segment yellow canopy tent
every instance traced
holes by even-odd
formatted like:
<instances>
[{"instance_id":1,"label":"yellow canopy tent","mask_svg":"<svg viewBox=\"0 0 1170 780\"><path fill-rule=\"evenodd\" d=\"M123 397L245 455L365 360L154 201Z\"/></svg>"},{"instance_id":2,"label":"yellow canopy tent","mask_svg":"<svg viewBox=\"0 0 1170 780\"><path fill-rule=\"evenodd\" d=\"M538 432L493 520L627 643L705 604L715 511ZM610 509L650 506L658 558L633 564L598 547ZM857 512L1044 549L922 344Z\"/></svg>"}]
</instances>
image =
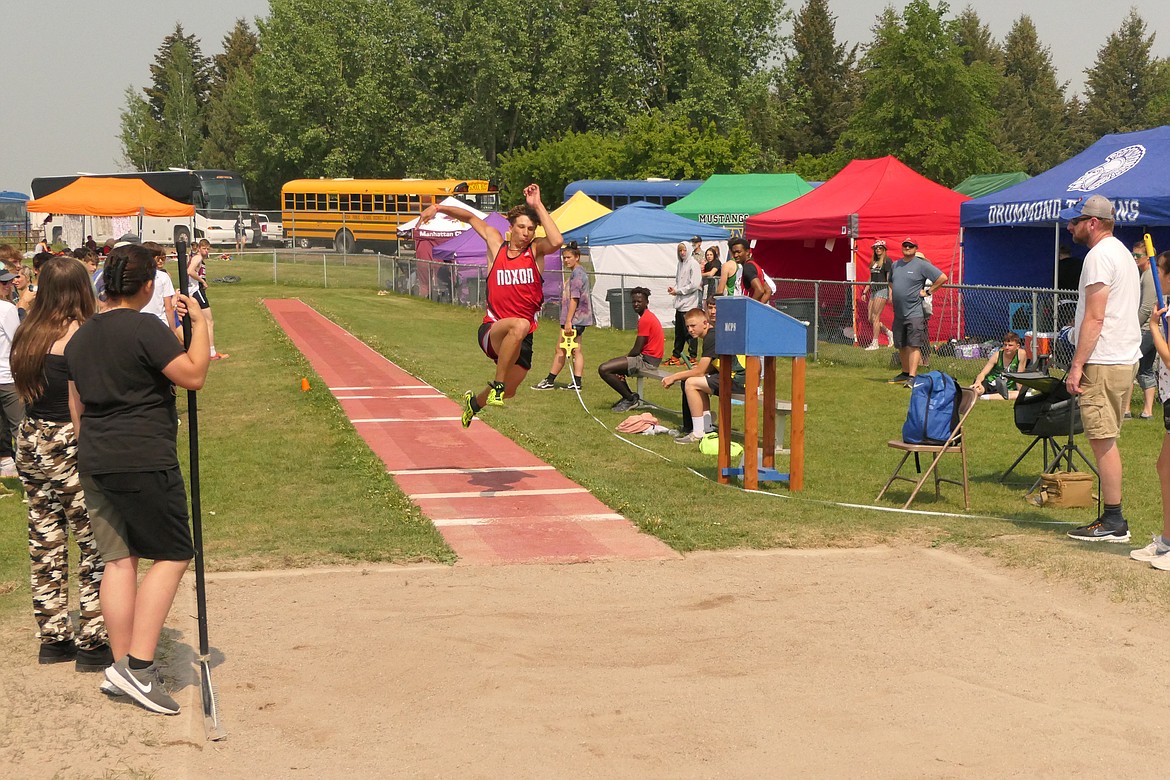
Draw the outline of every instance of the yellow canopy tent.
<instances>
[{"instance_id":1,"label":"yellow canopy tent","mask_svg":"<svg viewBox=\"0 0 1170 780\"><path fill-rule=\"evenodd\" d=\"M132 179L97 177L83 177L55 192L27 203L27 211L37 213L110 217L119 216L191 217L195 212L194 206L178 202L161 194L139 179Z\"/></svg>"},{"instance_id":2,"label":"yellow canopy tent","mask_svg":"<svg viewBox=\"0 0 1170 780\"><path fill-rule=\"evenodd\" d=\"M562 233L580 226L611 213L611 211L579 190L566 202L549 214ZM536 233L539 237L544 235L543 228L538 228Z\"/></svg>"}]
</instances>

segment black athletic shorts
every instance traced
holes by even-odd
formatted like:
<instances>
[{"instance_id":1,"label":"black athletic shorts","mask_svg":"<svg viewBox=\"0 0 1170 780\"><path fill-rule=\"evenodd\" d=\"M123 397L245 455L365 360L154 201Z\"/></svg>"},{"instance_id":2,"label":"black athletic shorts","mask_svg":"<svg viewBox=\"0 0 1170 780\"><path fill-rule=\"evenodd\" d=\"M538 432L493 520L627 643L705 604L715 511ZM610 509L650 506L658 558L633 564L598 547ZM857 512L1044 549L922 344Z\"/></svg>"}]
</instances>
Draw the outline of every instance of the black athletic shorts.
<instances>
[{"instance_id":1,"label":"black athletic shorts","mask_svg":"<svg viewBox=\"0 0 1170 780\"><path fill-rule=\"evenodd\" d=\"M193 559L194 551L188 523L187 501L181 471L176 467L168 470L149 472L132 472L80 476L95 540L104 561L110 561L128 557L179 561Z\"/></svg>"},{"instance_id":2,"label":"black athletic shorts","mask_svg":"<svg viewBox=\"0 0 1170 780\"><path fill-rule=\"evenodd\" d=\"M206 287L200 286L199 289L190 296L199 303L201 309L209 309L210 307L206 292Z\"/></svg>"},{"instance_id":3,"label":"black athletic shorts","mask_svg":"<svg viewBox=\"0 0 1170 780\"><path fill-rule=\"evenodd\" d=\"M532 364L533 342L533 334L531 331L523 341L515 364L525 370L530 370ZM478 342L481 349L493 362L497 362L498 357L491 345L489 335L491 323L482 323L478 331Z\"/></svg>"}]
</instances>

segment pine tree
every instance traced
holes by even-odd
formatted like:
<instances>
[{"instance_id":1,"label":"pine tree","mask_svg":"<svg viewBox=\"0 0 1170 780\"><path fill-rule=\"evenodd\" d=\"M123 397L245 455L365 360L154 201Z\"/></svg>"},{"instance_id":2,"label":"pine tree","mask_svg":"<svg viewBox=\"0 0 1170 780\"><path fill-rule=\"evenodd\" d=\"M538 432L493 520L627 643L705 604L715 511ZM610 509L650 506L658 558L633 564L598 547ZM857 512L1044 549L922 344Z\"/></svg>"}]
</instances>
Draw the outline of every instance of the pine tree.
<instances>
[{"instance_id":1,"label":"pine tree","mask_svg":"<svg viewBox=\"0 0 1170 780\"><path fill-rule=\"evenodd\" d=\"M221 96L232 78L241 71L250 73L254 59L259 50L259 37L251 28L245 19L241 18L236 20L234 27L224 37L222 43L222 52L212 57L208 94L209 102L213 102Z\"/></svg>"},{"instance_id":2,"label":"pine tree","mask_svg":"<svg viewBox=\"0 0 1170 780\"><path fill-rule=\"evenodd\" d=\"M169 94L168 90L167 75L168 70L172 72L180 61L187 61L192 75L190 87L196 104L200 110L207 102L211 79L211 61L202 54L199 39L193 35L185 35L181 24L177 22L174 31L166 36L159 48L154 63L150 65L151 84L143 89L149 102L152 116L156 119L162 119Z\"/></svg>"},{"instance_id":3,"label":"pine tree","mask_svg":"<svg viewBox=\"0 0 1170 780\"><path fill-rule=\"evenodd\" d=\"M843 134L837 151L855 157L895 156L927 177L952 186L972 173L1001 170L1006 158L995 142L993 100L998 84L987 77L990 70L967 67L955 38L954 25L944 22L945 3L933 8L924 0L910 0L900 18L891 8L882 13L875 27L875 41L865 55L863 96L847 131Z\"/></svg>"},{"instance_id":4,"label":"pine tree","mask_svg":"<svg viewBox=\"0 0 1170 780\"><path fill-rule=\"evenodd\" d=\"M837 43L835 32L836 17L830 13L827 0L807 0L795 17L792 37L793 53L786 61L782 72L780 91L793 120L784 135L781 152L784 157L791 160L802 154L820 156L832 150L854 110L857 101L856 48Z\"/></svg>"},{"instance_id":5,"label":"pine tree","mask_svg":"<svg viewBox=\"0 0 1170 780\"><path fill-rule=\"evenodd\" d=\"M1085 102L1085 130L1092 136L1143 129L1163 124L1167 119L1164 107L1159 115L1151 114L1151 107L1166 104L1156 98L1167 90L1165 70L1161 61L1151 55L1155 34L1146 34L1146 25L1135 9L1131 9L1118 30L1112 33L1099 51L1094 65L1086 71Z\"/></svg>"},{"instance_id":6,"label":"pine tree","mask_svg":"<svg viewBox=\"0 0 1170 780\"><path fill-rule=\"evenodd\" d=\"M1032 175L1045 171L1070 156L1069 137L1065 123L1066 104L1064 98L1065 85L1058 83L1049 48L1040 44L1035 26L1029 16L1023 14L1014 23L1004 43L1003 66L1004 83L996 104L1011 151L1019 160L1024 171Z\"/></svg>"},{"instance_id":7,"label":"pine tree","mask_svg":"<svg viewBox=\"0 0 1170 780\"><path fill-rule=\"evenodd\" d=\"M964 64L970 66L978 62L984 62L999 68L1003 61L1003 51L994 38L989 26L983 23L977 13L971 6L967 6L953 23L955 40L961 50Z\"/></svg>"},{"instance_id":8,"label":"pine tree","mask_svg":"<svg viewBox=\"0 0 1170 780\"><path fill-rule=\"evenodd\" d=\"M240 156L245 147L245 127L255 119L254 82L252 71L253 61L259 50L259 39L244 19L238 19L234 27L223 39L223 51L213 58L213 70L209 90L209 101L205 112L207 133L199 156L201 166L211 168L241 169L244 158Z\"/></svg>"}]
</instances>

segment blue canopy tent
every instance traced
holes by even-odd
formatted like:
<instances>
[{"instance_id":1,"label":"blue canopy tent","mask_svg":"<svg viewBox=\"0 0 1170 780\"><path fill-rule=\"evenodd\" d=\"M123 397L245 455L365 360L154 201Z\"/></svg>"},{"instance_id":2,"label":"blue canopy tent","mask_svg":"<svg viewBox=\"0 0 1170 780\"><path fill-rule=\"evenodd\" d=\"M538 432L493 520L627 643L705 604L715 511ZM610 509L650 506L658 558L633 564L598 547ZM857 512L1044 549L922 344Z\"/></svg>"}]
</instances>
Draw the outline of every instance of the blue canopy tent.
<instances>
[{"instance_id":1,"label":"blue canopy tent","mask_svg":"<svg viewBox=\"0 0 1170 780\"><path fill-rule=\"evenodd\" d=\"M691 238L696 235L703 240L704 246L728 240L730 232L722 228L704 224L671 213L660 206L643 202L634 202L566 233L565 241L576 241L588 250L596 277L594 281L592 295L594 313L598 326L610 326L610 311L606 304L608 293L643 286L651 291L650 308L668 328L674 321L673 299L665 290L673 284L678 262L676 248L679 243L686 243L689 253Z\"/></svg>"},{"instance_id":2,"label":"blue canopy tent","mask_svg":"<svg viewBox=\"0 0 1170 780\"><path fill-rule=\"evenodd\" d=\"M1170 125L1131 133L1106 135L1084 151L1044 173L1006 189L961 204L960 210L965 284L1057 288L1063 275L1065 289L1071 289L1086 248L1074 245L1058 215L1060 210L1089 195L1100 194L1112 199L1117 214L1114 234L1128 246L1150 232L1158 249L1170 248L1170 151ZM1073 308L1070 296L1040 296L1034 312L1029 294L1010 302L995 294L971 294L965 301L966 332L970 335L998 337L1004 329L1054 331L1070 323ZM1070 268L1061 273L1058 256L1062 244L1071 250Z\"/></svg>"},{"instance_id":3,"label":"blue canopy tent","mask_svg":"<svg viewBox=\"0 0 1170 780\"><path fill-rule=\"evenodd\" d=\"M12 191L0 191L0 236L19 236L23 238L28 237L29 227L26 206L29 196L23 193Z\"/></svg>"},{"instance_id":4,"label":"blue canopy tent","mask_svg":"<svg viewBox=\"0 0 1170 780\"><path fill-rule=\"evenodd\" d=\"M961 204L959 221L963 230L964 277L965 283L1013 286L1055 287L1056 281L1056 258L1060 243L1071 246L1072 241L1056 216L1060 210L1091 194L1102 194L1113 200L1117 213L1115 233L1126 244L1136 241L1148 229L1160 249L1170 248L1170 153L1170 125L1149 130L1104 136L1089 148L1039 176L1000 191ZM1083 248L1073 248L1074 255L1083 255Z\"/></svg>"}]
</instances>

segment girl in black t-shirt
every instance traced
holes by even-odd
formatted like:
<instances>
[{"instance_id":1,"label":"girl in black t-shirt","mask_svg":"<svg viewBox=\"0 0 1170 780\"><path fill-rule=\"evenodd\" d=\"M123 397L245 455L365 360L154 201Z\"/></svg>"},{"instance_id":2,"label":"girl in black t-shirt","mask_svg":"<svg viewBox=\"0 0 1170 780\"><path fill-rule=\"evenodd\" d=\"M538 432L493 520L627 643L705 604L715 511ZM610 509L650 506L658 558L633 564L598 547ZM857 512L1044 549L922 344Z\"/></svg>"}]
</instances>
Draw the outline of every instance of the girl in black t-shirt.
<instances>
[{"instance_id":1,"label":"girl in black t-shirt","mask_svg":"<svg viewBox=\"0 0 1170 780\"><path fill-rule=\"evenodd\" d=\"M882 313L889 300L890 292L890 278L892 271L892 263L888 257L885 241L879 239L872 244L872 259L870 267L870 286L862 288L862 300L868 299L868 314L872 330L872 339L866 350L879 350L879 335L884 331L892 346L894 333L882 323Z\"/></svg>"},{"instance_id":2,"label":"girl in black t-shirt","mask_svg":"<svg viewBox=\"0 0 1170 780\"><path fill-rule=\"evenodd\" d=\"M16 461L28 503L33 608L41 642L38 659L42 664L74 661L77 671L101 671L113 662L99 602L99 589L104 567L94 539L77 470L77 439L68 404L69 389L64 349L81 324L94 315L95 301L87 269L72 257L52 257L41 266L38 302L14 336L11 354L11 366L16 389L27 411L18 431ZM68 607L68 541L71 530L79 550L78 564L79 618L76 630L72 627Z\"/></svg>"},{"instance_id":3,"label":"girl in black t-shirt","mask_svg":"<svg viewBox=\"0 0 1170 780\"><path fill-rule=\"evenodd\" d=\"M719 257L719 250L717 246L710 246L705 252L705 261L702 269L703 285L704 292L703 296L704 300L715 296L717 287L719 279L718 279L722 266Z\"/></svg>"},{"instance_id":4,"label":"girl in black t-shirt","mask_svg":"<svg viewBox=\"0 0 1170 780\"><path fill-rule=\"evenodd\" d=\"M209 339L201 308L185 295L177 295L179 313L191 316L191 341L185 352L172 333L156 316L139 311L152 298L156 268L152 254L142 246L130 245L113 250L102 273L109 308L88 320L75 334L65 351L70 377L71 411L79 432L78 465L95 536L106 566L100 596L115 664L106 669L106 682L152 711L174 715L180 708L162 687L154 657L161 630L180 581L194 553L188 523L186 496L176 450L175 384L190 390L203 387L209 363ZM138 585L138 558L154 561Z\"/></svg>"}]
</instances>

